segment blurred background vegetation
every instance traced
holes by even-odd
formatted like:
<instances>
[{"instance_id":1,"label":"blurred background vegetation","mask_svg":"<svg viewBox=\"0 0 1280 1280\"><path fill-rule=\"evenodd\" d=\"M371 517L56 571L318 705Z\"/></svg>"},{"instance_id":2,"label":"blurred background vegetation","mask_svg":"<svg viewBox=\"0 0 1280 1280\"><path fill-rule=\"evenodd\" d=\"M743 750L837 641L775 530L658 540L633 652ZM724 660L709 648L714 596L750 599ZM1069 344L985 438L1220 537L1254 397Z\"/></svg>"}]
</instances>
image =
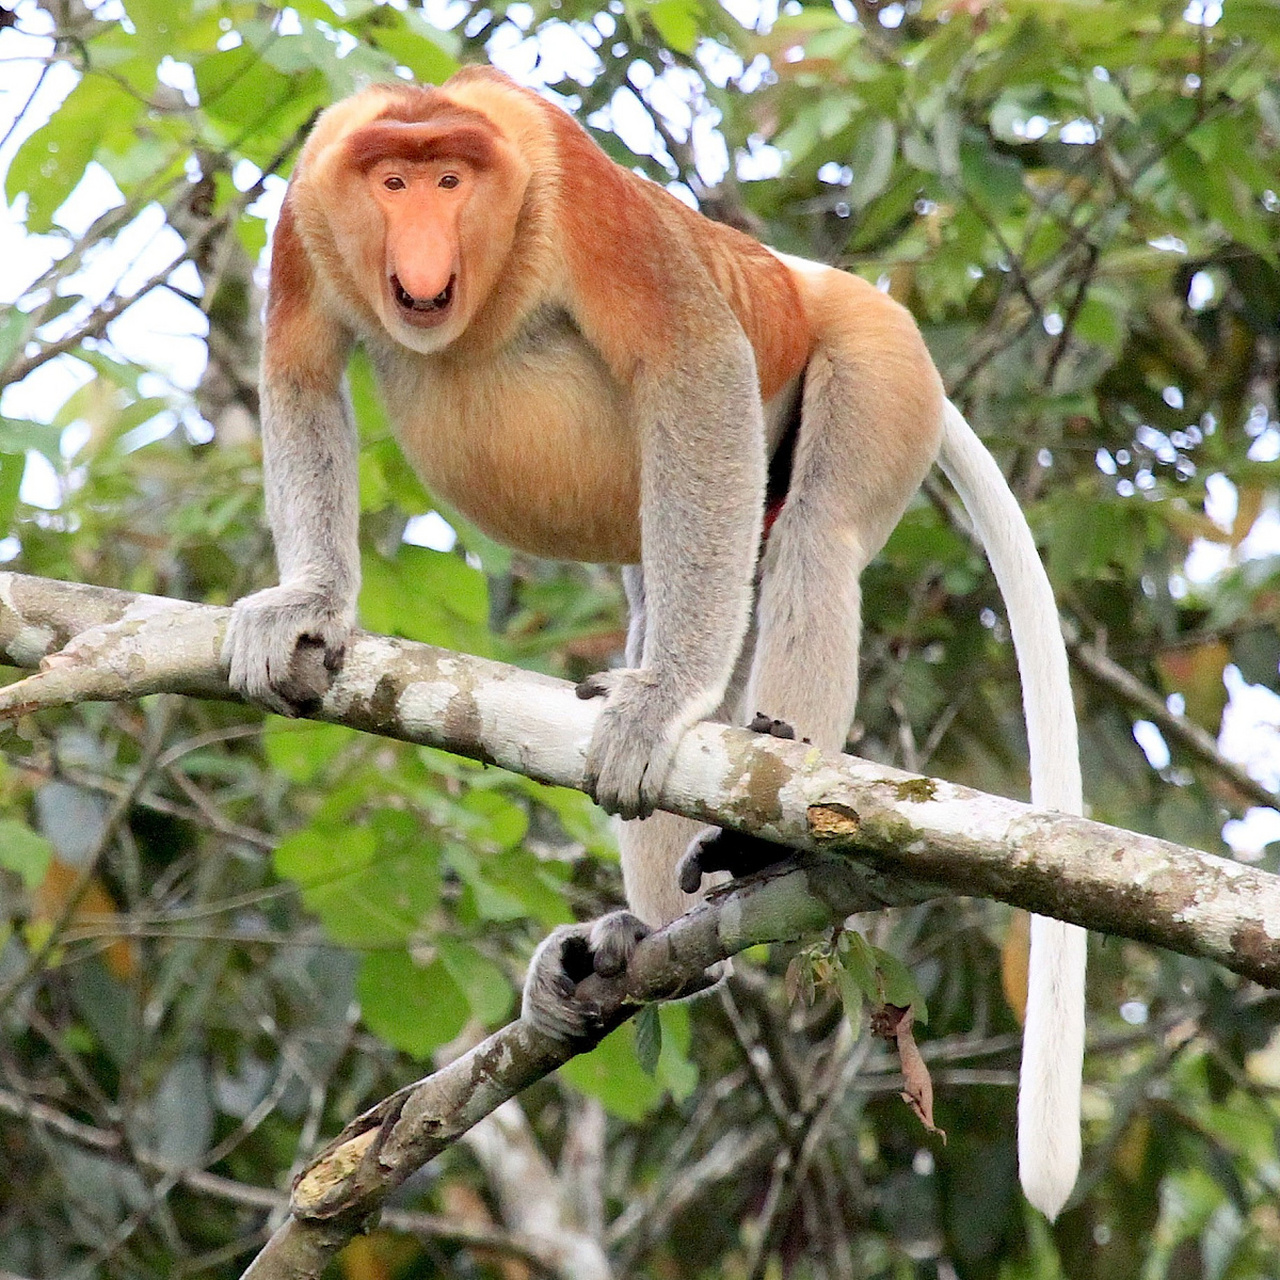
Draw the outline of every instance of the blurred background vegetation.
<instances>
[{"instance_id":1,"label":"blurred background vegetation","mask_svg":"<svg viewBox=\"0 0 1280 1280\"><path fill-rule=\"evenodd\" d=\"M0 272L0 557L19 571L223 603L273 579L255 429L261 258L292 160L316 110L373 78L443 79L460 62L489 58L573 110L613 156L780 249L842 264L891 290L917 315L950 389L1004 465L1037 533L1070 628L1092 816L1274 865L1280 598L1280 7L1275 0L941 0L873 1L543 0L536 3L192 0L24 0L0 14L0 169L7 169ZM0 1271L20 1276L235 1276L261 1243L299 1161L350 1116L512 1013L525 960L549 927L614 906L621 891L608 825L585 799L420 749L234 706L158 697L138 705L88 706L7 727L0 781ZM349 1279L543 1276L1260 1280L1280 1275L1280 998L1203 964L1102 937L1093 939L1084 1172L1073 1204L1052 1229L1019 1199L1013 1146L1020 928L1011 911L992 903L947 901L857 921L871 942L905 961L929 1007L922 1038L948 1143L926 1136L897 1095L896 1063L828 984L788 999L789 947L754 954L722 996L663 1011L663 1056L652 1076L638 1066L629 1027L528 1094L502 1125L449 1152L401 1190L394 1220L349 1247L333 1269ZM864 686L852 750L1018 797L1027 784L1015 671L996 587L945 485L931 481L865 580ZM350 379L362 437L363 625L576 678L618 656L623 601L613 572L512 557L443 512L403 466L359 357ZM567 1264L540 1252L520 1209L546 1202L583 1251Z\"/></svg>"}]
</instances>

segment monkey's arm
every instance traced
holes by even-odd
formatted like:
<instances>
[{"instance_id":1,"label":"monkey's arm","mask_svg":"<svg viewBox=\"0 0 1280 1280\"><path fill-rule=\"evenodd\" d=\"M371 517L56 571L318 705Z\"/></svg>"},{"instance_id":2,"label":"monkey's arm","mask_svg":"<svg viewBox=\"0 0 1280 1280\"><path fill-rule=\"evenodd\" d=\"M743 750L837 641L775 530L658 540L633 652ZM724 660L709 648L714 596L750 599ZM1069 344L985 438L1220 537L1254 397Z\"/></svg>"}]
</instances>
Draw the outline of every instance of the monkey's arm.
<instances>
[{"instance_id":1,"label":"monkey's arm","mask_svg":"<svg viewBox=\"0 0 1280 1280\"><path fill-rule=\"evenodd\" d=\"M679 739L693 723L714 713L720 705L747 628L762 519L766 464L763 417L753 350L731 314L717 315L713 302L704 296L697 330L689 308L680 310L686 320L662 362L639 363L632 382L632 418L641 446L641 533L646 622L640 666L607 672L583 684L582 696L608 695L588 752L587 785L602 806L627 818L652 812Z\"/></svg>"},{"instance_id":2,"label":"monkey's arm","mask_svg":"<svg viewBox=\"0 0 1280 1280\"><path fill-rule=\"evenodd\" d=\"M355 431L342 386L342 375L351 346L350 334L321 305L314 277L286 206L275 234L263 364L261 406L266 505L279 567L280 583L236 603L222 652L233 688L285 715L322 696L340 662L354 620L359 581L358 538L358 486Z\"/></svg>"}]
</instances>

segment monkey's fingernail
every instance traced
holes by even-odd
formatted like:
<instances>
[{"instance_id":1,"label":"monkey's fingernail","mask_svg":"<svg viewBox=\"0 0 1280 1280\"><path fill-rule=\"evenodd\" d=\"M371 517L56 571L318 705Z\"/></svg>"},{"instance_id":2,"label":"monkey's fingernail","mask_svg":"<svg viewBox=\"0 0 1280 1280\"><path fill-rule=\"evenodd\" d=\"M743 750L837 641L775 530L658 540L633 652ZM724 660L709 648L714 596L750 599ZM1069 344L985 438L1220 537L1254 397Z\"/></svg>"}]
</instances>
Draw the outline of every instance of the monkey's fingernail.
<instances>
[{"instance_id":1,"label":"monkey's fingernail","mask_svg":"<svg viewBox=\"0 0 1280 1280\"><path fill-rule=\"evenodd\" d=\"M576 696L581 700L588 700L604 695L606 689L593 677L582 681L575 688Z\"/></svg>"}]
</instances>

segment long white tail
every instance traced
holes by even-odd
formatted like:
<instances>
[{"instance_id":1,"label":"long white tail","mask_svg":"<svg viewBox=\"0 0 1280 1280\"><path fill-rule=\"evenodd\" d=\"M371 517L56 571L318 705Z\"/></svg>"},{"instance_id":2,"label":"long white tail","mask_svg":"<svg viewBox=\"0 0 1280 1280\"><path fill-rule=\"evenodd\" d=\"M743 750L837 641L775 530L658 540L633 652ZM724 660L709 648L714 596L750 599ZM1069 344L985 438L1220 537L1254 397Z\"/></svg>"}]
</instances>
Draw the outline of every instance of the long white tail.
<instances>
[{"instance_id":1,"label":"long white tail","mask_svg":"<svg viewBox=\"0 0 1280 1280\"><path fill-rule=\"evenodd\" d=\"M1006 605L1020 674L1030 754L1031 799L1034 806L1078 815L1084 812L1077 729L1069 682L1067 657L1052 591L1023 513L991 455L953 404L946 402L940 464L961 497L985 547ZM1083 928L1033 915L1018 1113L1019 1177L1028 1200L1053 1220L1074 1187L1080 1163L1080 1096L1083 1053L1086 938Z\"/></svg>"}]
</instances>

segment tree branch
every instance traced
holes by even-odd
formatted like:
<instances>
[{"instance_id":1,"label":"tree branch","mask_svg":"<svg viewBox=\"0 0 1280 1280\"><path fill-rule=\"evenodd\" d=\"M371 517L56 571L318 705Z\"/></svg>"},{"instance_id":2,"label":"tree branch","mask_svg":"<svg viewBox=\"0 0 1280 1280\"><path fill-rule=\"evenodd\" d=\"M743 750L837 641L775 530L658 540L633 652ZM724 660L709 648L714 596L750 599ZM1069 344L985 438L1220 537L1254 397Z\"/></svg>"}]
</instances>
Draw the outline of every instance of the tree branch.
<instances>
[{"instance_id":1,"label":"tree branch","mask_svg":"<svg viewBox=\"0 0 1280 1280\"><path fill-rule=\"evenodd\" d=\"M1266 985L1280 987L1280 878L1259 869L1080 818L1040 812L1018 802L723 725L700 724L680 744L661 806L693 818L761 834L805 855L719 893L640 945L627 972L612 983L590 976L576 993L600 1012L597 1034L572 1045L550 1039L518 1020L443 1069L392 1095L346 1127L295 1182L292 1215L245 1274L256 1278L313 1277L405 1178L506 1100L603 1037L645 1002L681 992L710 965L754 943L797 938L829 927L856 911L951 893L994 898L1102 931L1209 958ZM423 645L358 632L342 670L314 717L383 735L435 746L561 785L581 787L585 749L600 705L578 700L567 682ZM122 699L162 691L231 698L218 657L228 610L0 573L0 656L25 667L50 659L37 674L0 690L0 717L92 699Z\"/></svg>"},{"instance_id":2,"label":"tree branch","mask_svg":"<svg viewBox=\"0 0 1280 1280\"><path fill-rule=\"evenodd\" d=\"M810 746L704 722L685 735L662 796L662 808L725 827L751 831L803 853L825 855L813 886L826 882L840 866L872 903L899 903L944 894L989 897L1097 930L1208 958L1266 985L1280 986L1280 879L1260 869L1082 818L1036 811L1025 804L847 756L825 756ZM356 632L341 672L313 718L448 750L558 785L581 788L585 751L600 703L578 700L568 682L422 644ZM0 689L0 718L88 700L119 700L165 691L231 699L219 658L227 609L5 573L0 574L0 657L22 667L44 662L38 674ZM743 918L734 926L737 937L754 934L754 922Z\"/></svg>"},{"instance_id":3,"label":"tree branch","mask_svg":"<svg viewBox=\"0 0 1280 1280\"><path fill-rule=\"evenodd\" d=\"M1172 738L1214 770L1249 803L1276 809L1280 804L1280 798L1240 765L1222 755L1212 734L1185 716L1170 711L1165 700L1095 645L1082 641L1068 639L1068 650L1071 657L1087 674L1147 716Z\"/></svg>"}]
</instances>

